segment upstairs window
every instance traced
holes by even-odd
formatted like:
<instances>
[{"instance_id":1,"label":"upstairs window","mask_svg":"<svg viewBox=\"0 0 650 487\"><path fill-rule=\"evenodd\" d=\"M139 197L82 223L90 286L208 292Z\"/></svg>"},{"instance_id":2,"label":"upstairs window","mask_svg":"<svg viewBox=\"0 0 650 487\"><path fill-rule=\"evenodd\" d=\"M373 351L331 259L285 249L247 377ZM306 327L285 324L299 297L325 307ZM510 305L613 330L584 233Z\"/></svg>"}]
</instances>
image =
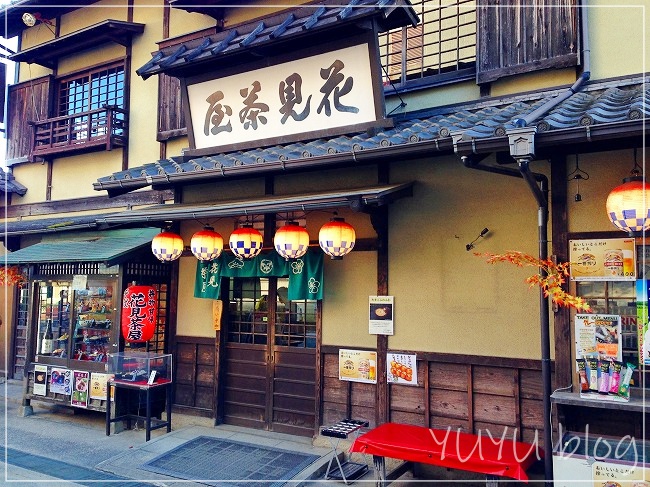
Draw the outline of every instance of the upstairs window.
<instances>
[{"instance_id":1,"label":"upstairs window","mask_svg":"<svg viewBox=\"0 0 650 487\"><path fill-rule=\"evenodd\" d=\"M477 17L476 0L457 0L452 2L440 0L422 0L411 2L420 19L418 26L396 29L380 35L379 42L381 57L385 80L395 84L401 84L435 76L441 81L448 78L473 77L475 73L476 51L476 27Z\"/></svg>"},{"instance_id":2,"label":"upstairs window","mask_svg":"<svg viewBox=\"0 0 650 487\"><path fill-rule=\"evenodd\" d=\"M73 125L80 130L76 132L76 139L83 139L106 134L105 112L101 111L104 107L111 106L124 109L125 79L123 63L113 65L106 66L67 78L63 78L59 83L58 116L68 116L78 114L85 115L74 119ZM124 113L116 113L116 120L124 122ZM122 131L118 129L113 135L122 135ZM83 129L90 128L90 133ZM88 116L88 112L93 112Z\"/></svg>"}]
</instances>

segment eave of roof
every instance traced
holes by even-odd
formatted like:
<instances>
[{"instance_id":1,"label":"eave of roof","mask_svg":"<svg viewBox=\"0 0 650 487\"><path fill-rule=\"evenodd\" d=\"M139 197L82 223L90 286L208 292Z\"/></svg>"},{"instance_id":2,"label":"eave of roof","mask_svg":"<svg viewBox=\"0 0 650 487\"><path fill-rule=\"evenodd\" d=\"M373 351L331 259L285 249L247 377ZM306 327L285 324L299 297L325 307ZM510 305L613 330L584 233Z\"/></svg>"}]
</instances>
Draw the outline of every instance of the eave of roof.
<instances>
[{"instance_id":1,"label":"eave of roof","mask_svg":"<svg viewBox=\"0 0 650 487\"><path fill-rule=\"evenodd\" d=\"M181 157L158 161L100 178L94 185L94 190L107 190L111 196L151 185L155 188L227 177L242 177L267 173L306 169L322 166L332 167L376 162L383 159L412 158L426 154L477 153L509 152L507 130L514 127L512 121L530 112L565 89L556 89L549 91L532 93L443 107L395 118L395 127L373 134L363 133L349 134L330 139L308 140L287 145L216 154L185 160ZM650 84L644 82L644 77L615 82L594 83L569 98L532 124L537 127L536 147L542 150L555 150L563 144L592 143L619 138L637 137L648 130L644 121L650 114ZM460 133L455 145L451 135Z\"/></svg>"},{"instance_id":2,"label":"eave of roof","mask_svg":"<svg viewBox=\"0 0 650 487\"><path fill-rule=\"evenodd\" d=\"M415 26L419 20L408 0L351 0L346 4L333 0L326 0L309 5L305 5L270 17L245 24L207 36L178 44L158 50L148 62L135 72L145 79L156 74L164 73L176 76L183 76L191 70L196 71L197 67L248 53L255 49L259 57L259 49L266 48L287 49L286 45L305 47L308 39L318 34L336 30L341 31L348 26L358 24L368 19L375 19L381 31L410 24Z\"/></svg>"},{"instance_id":3,"label":"eave of roof","mask_svg":"<svg viewBox=\"0 0 650 487\"><path fill-rule=\"evenodd\" d=\"M188 220L221 217L230 217L322 209L349 207L356 211L360 211L368 208L386 205L399 198L412 195L413 183L398 184L291 195L271 195L260 198L252 198L230 201L223 201L207 204L186 204L158 205L140 209L133 209L102 217L97 221L106 224L116 224L152 222L159 222L171 220Z\"/></svg>"},{"instance_id":4,"label":"eave of roof","mask_svg":"<svg viewBox=\"0 0 650 487\"><path fill-rule=\"evenodd\" d=\"M0 26L5 26L1 33L4 38L9 39L19 34L24 30L28 28L22 21L22 15L25 13L40 13L42 18L47 19L52 19L64 14L97 2L85 0L67 0L64 2L53 2L50 0L19 0L3 6L0 10Z\"/></svg>"},{"instance_id":5,"label":"eave of roof","mask_svg":"<svg viewBox=\"0 0 650 487\"><path fill-rule=\"evenodd\" d=\"M11 61L18 62L35 63L50 68L54 68L59 57L84 50L106 42L114 42L125 46L129 45L134 34L142 34L146 25L139 23L128 22L109 19L63 36L55 38L49 41L19 52L9 57Z\"/></svg>"}]
</instances>

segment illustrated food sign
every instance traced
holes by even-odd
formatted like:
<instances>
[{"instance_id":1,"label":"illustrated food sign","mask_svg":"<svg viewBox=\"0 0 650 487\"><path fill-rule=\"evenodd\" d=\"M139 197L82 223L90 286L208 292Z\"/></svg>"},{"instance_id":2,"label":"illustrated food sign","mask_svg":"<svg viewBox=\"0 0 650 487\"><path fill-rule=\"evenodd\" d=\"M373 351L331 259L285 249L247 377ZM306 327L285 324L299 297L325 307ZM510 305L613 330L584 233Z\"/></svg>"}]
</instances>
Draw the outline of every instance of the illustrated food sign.
<instances>
[{"instance_id":1,"label":"illustrated food sign","mask_svg":"<svg viewBox=\"0 0 650 487\"><path fill-rule=\"evenodd\" d=\"M153 336L157 319L157 296L156 289L151 286L129 286L124 292L122 309L121 324L123 336L127 342L145 342L150 340Z\"/></svg>"},{"instance_id":2,"label":"illustrated food sign","mask_svg":"<svg viewBox=\"0 0 650 487\"><path fill-rule=\"evenodd\" d=\"M393 335L394 333L393 319L394 305L394 296L370 296L369 301L369 334L388 335Z\"/></svg>"},{"instance_id":3,"label":"illustrated food sign","mask_svg":"<svg viewBox=\"0 0 650 487\"><path fill-rule=\"evenodd\" d=\"M569 252L571 279L577 281L636 281L636 269L635 238L619 238L616 239L569 240Z\"/></svg>"},{"instance_id":4,"label":"illustrated food sign","mask_svg":"<svg viewBox=\"0 0 650 487\"><path fill-rule=\"evenodd\" d=\"M404 385L413 385L417 386L417 365L416 355L387 353L387 381L390 383L396 383Z\"/></svg>"},{"instance_id":5,"label":"illustrated food sign","mask_svg":"<svg viewBox=\"0 0 650 487\"><path fill-rule=\"evenodd\" d=\"M346 48L243 73L188 85L187 90L190 110L194 148L199 149L241 143L376 121L375 97L372 88L373 84L368 44L361 44Z\"/></svg>"},{"instance_id":6,"label":"illustrated food sign","mask_svg":"<svg viewBox=\"0 0 650 487\"><path fill-rule=\"evenodd\" d=\"M349 381L377 384L376 367L377 353L369 351L339 349L339 379Z\"/></svg>"}]
</instances>

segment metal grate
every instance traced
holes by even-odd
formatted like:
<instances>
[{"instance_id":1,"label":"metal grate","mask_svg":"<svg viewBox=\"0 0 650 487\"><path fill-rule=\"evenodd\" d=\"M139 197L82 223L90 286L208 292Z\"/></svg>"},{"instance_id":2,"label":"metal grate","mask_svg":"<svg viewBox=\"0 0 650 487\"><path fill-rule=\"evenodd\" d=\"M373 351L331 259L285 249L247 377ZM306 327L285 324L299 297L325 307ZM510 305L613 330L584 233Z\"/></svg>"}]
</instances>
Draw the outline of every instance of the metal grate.
<instances>
[{"instance_id":1,"label":"metal grate","mask_svg":"<svg viewBox=\"0 0 650 487\"><path fill-rule=\"evenodd\" d=\"M414 8L418 14L420 21L416 27L405 27L389 31L379 36L379 45L385 79L385 83L400 84L410 81L438 75L459 73L467 69L475 69L476 55L476 0L458 0L454 1L430 0L412 1Z\"/></svg>"}]
</instances>

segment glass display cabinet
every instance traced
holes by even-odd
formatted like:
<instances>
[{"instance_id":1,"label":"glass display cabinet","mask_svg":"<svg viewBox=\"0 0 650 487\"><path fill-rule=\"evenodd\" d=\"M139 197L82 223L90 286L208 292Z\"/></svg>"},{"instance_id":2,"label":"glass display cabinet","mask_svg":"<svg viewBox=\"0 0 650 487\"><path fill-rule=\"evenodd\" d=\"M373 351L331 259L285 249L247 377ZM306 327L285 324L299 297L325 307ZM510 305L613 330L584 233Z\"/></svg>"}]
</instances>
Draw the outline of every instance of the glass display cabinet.
<instances>
[{"instance_id":1,"label":"glass display cabinet","mask_svg":"<svg viewBox=\"0 0 650 487\"><path fill-rule=\"evenodd\" d=\"M116 305L114 294L115 283L108 281L91 283L84 289L75 291L75 322L71 356L73 360L98 362L103 363L107 362L107 355L111 351L110 346L113 340Z\"/></svg>"}]
</instances>

